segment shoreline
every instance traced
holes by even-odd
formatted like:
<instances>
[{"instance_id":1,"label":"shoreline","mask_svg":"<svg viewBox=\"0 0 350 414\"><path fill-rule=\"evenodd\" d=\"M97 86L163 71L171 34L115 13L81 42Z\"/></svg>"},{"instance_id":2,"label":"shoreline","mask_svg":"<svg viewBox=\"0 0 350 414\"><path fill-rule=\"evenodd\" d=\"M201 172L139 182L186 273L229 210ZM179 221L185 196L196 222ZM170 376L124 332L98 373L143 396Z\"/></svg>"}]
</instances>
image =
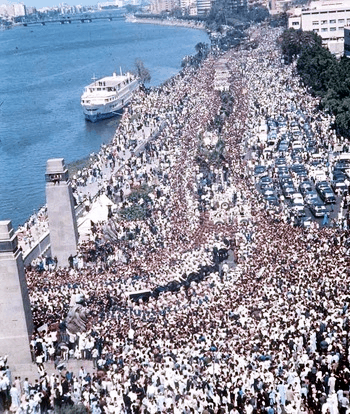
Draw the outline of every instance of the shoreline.
<instances>
[{"instance_id":1,"label":"shoreline","mask_svg":"<svg viewBox=\"0 0 350 414\"><path fill-rule=\"evenodd\" d=\"M126 21L130 23L145 24L150 24L168 26L184 27L193 29L202 30L206 31L207 29L204 23L203 22L199 22L189 21L178 19L166 19L156 18L136 17L128 18L127 16Z\"/></svg>"}]
</instances>

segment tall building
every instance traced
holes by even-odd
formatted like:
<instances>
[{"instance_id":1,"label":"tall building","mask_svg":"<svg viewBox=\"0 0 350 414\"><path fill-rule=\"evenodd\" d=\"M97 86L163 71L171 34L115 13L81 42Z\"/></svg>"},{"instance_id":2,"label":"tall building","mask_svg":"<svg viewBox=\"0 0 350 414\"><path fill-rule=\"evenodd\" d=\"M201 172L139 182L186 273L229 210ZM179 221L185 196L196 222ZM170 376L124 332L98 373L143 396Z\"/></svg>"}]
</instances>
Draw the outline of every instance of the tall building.
<instances>
[{"instance_id":1,"label":"tall building","mask_svg":"<svg viewBox=\"0 0 350 414\"><path fill-rule=\"evenodd\" d=\"M155 14L159 14L163 12L170 11L171 11L180 7L180 0L153 0L150 5L151 12Z\"/></svg>"},{"instance_id":2,"label":"tall building","mask_svg":"<svg viewBox=\"0 0 350 414\"><path fill-rule=\"evenodd\" d=\"M344 26L350 25L350 0L345 0L343 1L324 1L320 2L316 1L310 3L310 6L306 9L295 9L293 14L289 18L289 27L306 31L314 31L321 37L324 45L334 54L342 54L344 47Z\"/></svg>"},{"instance_id":3,"label":"tall building","mask_svg":"<svg viewBox=\"0 0 350 414\"><path fill-rule=\"evenodd\" d=\"M247 9L247 0L226 0L225 3L226 9L226 13L227 11L228 15L233 15L239 12L246 11Z\"/></svg>"},{"instance_id":4,"label":"tall building","mask_svg":"<svg viewBox=\"0 0 350 414\"><path fill-rule=\"evenodd\" d=\"M205 15L209 13L212 5L212 1L210 0L197 0L197 15Z\"/></svg>"},{"instance_id":5,"label":"tall building","mask_svg":"<svg viewBox=\"0 0 350 414\"><path fill-rule=\"evenodd\" d=\"M180 5L182 12L187 13L191 15L197 15L197 4L196 0L180 0Z\"/></svg>"},{"instance_id":6,"label":"tall building","mask_svg":"<svg viewBox=\"0 0 350 414\"><path fill-rule=\"evenodd\" d=\"M345 56L350 57L350 26L348 27L344 27L344 54Z\"/></svg>"},{"instance_id":7,"label":"tall building","mask_svg":"<svg viewBox=\"0 0 350 414\"><path fill-rule=\"evenodd\" d=\"M25 16L26 14L26 8L24 4L22 3L7 3L9 4L4 4L0 5L0 16L7 17L18 17Z\"/></svg>"}]
</instances>

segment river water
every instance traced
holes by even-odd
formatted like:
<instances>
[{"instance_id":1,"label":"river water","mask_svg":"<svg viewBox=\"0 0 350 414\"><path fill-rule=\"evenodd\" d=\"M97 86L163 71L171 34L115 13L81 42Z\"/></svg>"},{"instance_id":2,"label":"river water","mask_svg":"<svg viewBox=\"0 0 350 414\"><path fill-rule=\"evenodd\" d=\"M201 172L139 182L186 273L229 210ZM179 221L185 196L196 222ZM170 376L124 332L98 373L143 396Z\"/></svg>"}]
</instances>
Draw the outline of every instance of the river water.
<instances>
[{"instance_id":1,"label":"river water","mask_svg":"<svg viewBox=\"0 0 350 414\"><path fill-rule=\"evenodd\" d=\"M26 221L31 214L45 203L45 175L46 159L62 157L69 163L86 157L93 152L97 152L102 144L110 141L116 129L117 119L112 119L93 124L85 121L80 104L80 95L93 76L100 77L110 75L121 67L123 71L134 68L135 59L141 59L152 75L151 86L157 86L180 70L182 58L186 55L195 53L195 45L199 42L209 42L206 33L199 30L177 27L129 23L122 20L101 20L90 23L52 24L41 26L18 27L0 32L0 213L0 220L11 219L15 228Z\"/></svg>"}]
</instances>

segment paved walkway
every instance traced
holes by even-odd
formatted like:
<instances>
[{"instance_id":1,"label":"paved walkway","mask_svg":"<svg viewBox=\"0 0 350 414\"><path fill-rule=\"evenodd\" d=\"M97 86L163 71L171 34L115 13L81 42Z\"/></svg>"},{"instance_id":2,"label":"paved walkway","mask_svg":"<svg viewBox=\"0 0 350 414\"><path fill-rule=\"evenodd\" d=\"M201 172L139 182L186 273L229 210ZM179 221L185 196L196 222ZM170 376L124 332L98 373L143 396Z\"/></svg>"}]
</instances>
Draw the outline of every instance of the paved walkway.
<instances>
[{"instance_id":1,"label":"paved walkway","mask_svg":"<svg viewBox=\"0 0 350 414\"><path fill-rule=\"evenodd\" d=\"M119 159L116 159L116 163L114 169L104 165L101 169L103 179L99 178L92 182L88 182L87 185L78 187L78 193L81 198L88 198L89 196L94 199L103 186L104 180L109 181L113 175L114 175L123 168L126 162L131 158L133 154L143 150L145 143L150 140L157 128L148 126L144 126L133 135L133 139L137 141L137 147L132 152L128 149L121 151L118 155ZM19 228L17 232L18 238L18 244L25 256L37 245L39 240L48 232L48 222L37 220L35 224L28 230L21 232ZM123 189L125 196L131 191L125 187Z\"/></svg>"}]
</instances>

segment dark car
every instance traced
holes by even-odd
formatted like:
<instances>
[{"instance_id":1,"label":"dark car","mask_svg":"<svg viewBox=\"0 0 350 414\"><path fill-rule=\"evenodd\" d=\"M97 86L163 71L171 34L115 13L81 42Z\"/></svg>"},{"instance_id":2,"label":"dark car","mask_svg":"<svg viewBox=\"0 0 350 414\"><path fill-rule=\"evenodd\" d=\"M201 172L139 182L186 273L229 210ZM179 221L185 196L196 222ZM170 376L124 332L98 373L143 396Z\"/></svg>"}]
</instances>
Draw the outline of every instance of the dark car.
<instances>
[{"instance_id":1,"label":"dark car","mask_svg":"<svg viewBox=\"0 0 350 414\"><path fill-rule=\"evenodd\" d=\"M304 227L305 228L310 228L312 223L312 219L309 217L302 217L300 220L300 226Z\"/></svg>"},{"instance_id":2,"label":"dark car","mask_svg":"<svg viewBox=\"0 0 350 414\"><path fill-rule=\"evenodd\" d=\"M281 140L278 146L278 150L279 152L283 152L287 151L289 147L289 143L287 141L283 140Z\"/></svg>"},{"instance_id":3,"label":"dark car","mask_svg":"<svg viewBox=\"0 0 350 414\"><path fill-rule=\"evenodd\" d=\"M304 199L305 205L306 203L309 207L310 206L320 201L319 200L317 193L313 190L314 191L311 191L306 194L305 193Z\"/></svg>"},{"instance_id":4,"label":"dark car","mask_svg":"<svg viewBox=\"0 0 350 414\"><path fill-rule=\"evenodd\" d=\"M275 165L276 167L281 166L286 166L287 164L287 162L285 158L283 157L278 157L280 158L276 158L275 163Z\"/></svg>"},{"instance_id":5,"label":"dark car","mask_svg":"<svg viewBox=\"0 0 350 414\"><path fill-rule=\"evenodd\" d=\"M279 180L281 188L282 188L287 185L293 186L294 185L291 176L287 175L282 175L284 176L281 176Z\"/></svg>"},{"instance_id":6,"label":"dark car","mask_svg":"<svg viewBox=\"0 0 350 414\"><path fill-rule=\"evenodd\" d=\"M305 196L305 195L313 190L313 187L310 181L304 181L299 184L299 189L302 195Z\"/></svg>"},{"instance_id":7,"label":"dark car","mask_svg":"<svg viewBox=\"0 0 350 414\"><path fill-rule=\"evenodd\" d=\"M348 187L345 182L345 181L341 179L337 179L332 181L331 186L334 192L336 193L340 192L342 194L346 193L348 189Z\"/></svg>"},{"instance_id":8,"label":"dark car","mask_svg":"<svg viewBox=\"0 0 350 414\"><path fill-rule=\"evenodd\" d=\"M337 170L344 171L345 173L345 170L350 169L350 161L348 160L338 160L334 167Z\"/></svg>"},{"instance_id":9,"label":"dark car","mask_svg":"<svg viewBox=\"0 0 350 414\"><path fill-rule=\"evenodd\" d=\"M336 202L336 198L334 193L331 188L326 188L328 189L321 189L319 192L320 198L327 204L335 204Z\"/></svg>"},{"instance_id":10,"label":"dark car","mask_svg":"<svg viewBox=\"0 0 350 414\"><path fill-rule=\"evenodd\" d=\"M286 198L291 198L293 193L295 193L295 189L294 186L289 185L285 185L287 186L284 186L282 190L283 194Z\"/></svg>"},{"instance_id":11,"label":"dark car","mask_svg":"<svg viewBox=\"0 0 350 414\"><path fill-rule=\"evenodd\" d=\"M263 176L262 178L261 176L260 183L260 184L267 183L272 183L272 181L271 177L267 176Z\"/></svg>"},{"instance_id":12,"label":"dark car","mask_svg":"<svg viewBox=\"0 0 350 414\"><path fill-rule=\"evenodd\" d=\"M276 196L274 195L267 195L264 197L267 202L272 205L278 206L279 204L279 202Z\"/></svg>"},{"instance_id":13,"label":"dark car","mask_svg":"<svg viewBox=\"0 0 350 414\"><path fill-rule=\"evenodd\" d=\"M293 200L291 204L292 211L299 217L306 216L306 211L305 213L304 205L302 203Z\"/></svg>"},{"instance_id":14,"label":"dark car","mask_svg":"<svg viewBox=\"0 0 350 414\"><path fill-rule=\"evenodd\" d=\"M260 184L260 189L263 190L264 190L268 188L274 189L273 183L271 182L264 182Z\"/></svg>"},{"instance_id":15,"label":"dark car","mask_svg":"<svg viewBox=\"0 0 350 414\"><path fill-rule=\"evenodd\" d=\"M265 173L266 169L266 167L261 165L256 165L254 168L254 174L255 176L260 175L264 173Z\"/></svg>"},{"instance_id":16,"label":"dark car","mask_svg":"<svg viewBox=\"0 0 350 414\"><path fill-rule=\"evenodd\" d=\"M327 213L327 209L324 204L319 202L312 203L314 204L309 205L310 210L315 217L322 217Z\"/></svg>"},{"instance_id":17,"label":"dark car","mask_svg":"<svg viewBox=\"0 0 350 414\"><path fill-rule=\"evenodd\" d=\"M279 176L282 176L288 174L288 167L286 166L278 166L278 168L277 172Z\"/></svg>"},{"instance_id":18,"label":"dark car","mask_svg":"<svg viewBox=\"0 0 350 414\"><path fill-rule=\"evenodd\" d=\"M339 180L344 181L348 178L347 175L347 174L340 170L334 170L333 173L333 181L337 181Z\"/></svg>"},{"instance_id":19,"label":"dark car","mask_svg":"<svg viewBox=\"0 0 350 414\"><path fill-rule=\"evenodd\" d=\"M301 163L303 160L300 154L296 152L293 150L291 154L291 155L293 162L297 163Z\"/></svg>"},{"instance_id":20,"label":"dark car","mask_svg":"<svg viewBox=\"0 0 350 414\"><path fill-rule=\"evenodd\" d=\"M317 183L315 187L317 191L323 190L326 189L330 189L330 186L328 182L326 181L321 181Z\"/></svg>"},{"instance_id":21,"label":"dark car","mask_svg":"<svg viewBox=\"0 0 350 414\"><path fill-rule=\"evenodd\" d=\"M298 175L300 177L306 177L307 175L307 171L304 165L300 164L295 164L291 166L291 171L292 171Z\"/></svg>"}]
</instances>

